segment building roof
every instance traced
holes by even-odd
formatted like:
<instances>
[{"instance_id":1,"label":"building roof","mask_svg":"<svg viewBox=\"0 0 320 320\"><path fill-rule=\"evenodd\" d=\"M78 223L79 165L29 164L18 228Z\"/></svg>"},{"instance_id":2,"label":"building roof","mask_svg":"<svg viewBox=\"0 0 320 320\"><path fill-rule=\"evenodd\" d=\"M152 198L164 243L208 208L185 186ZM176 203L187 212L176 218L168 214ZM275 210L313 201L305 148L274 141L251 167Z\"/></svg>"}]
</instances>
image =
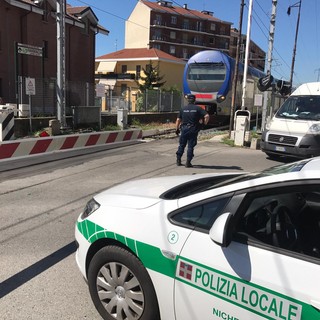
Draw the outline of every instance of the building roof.
<instances>
[{"instance_id":1,"label":"building roof","mask_svg":"<svg viewBox=\"0 0 320 320\"><path fill-rule=\"evenodd\" d=\"M195 19L199 19L208 20L215 22L220 22L232 25L234 23L224 21L217 18L213 16L213 12L205 11L199 12L201 11L190 9L185 4L183 7L175 6L172 5L172 2L168 1L162 1L152 2L144 0L139 0L139 1L147 6L154 11L159 12L170 13L168 14L179 15Z\"/></svg>"},{"instance_id":2,"label":"building roof","mask_svg":"<svg viewBox=\"0 0 320 320\"><path fill-rule=\"evenodd\" d=\"M110 60L118 60L116 61L123 60L160 60L172 62L177 63L185 64L185 61L162 51L154 48L127 48L129 49L124 49L114 52L97 57L95 61Z\"/></svg>"},{"instance_id":3,"label":"building roof","mask_svg":"<svg viewBox=\"0 0 320 320\"><path fill-rule=\"evenodd\" d=\"M80 22L85 17L87 17L95 28L97 32L107 35L110 34L108 30L98 24L98 19L92 9L88 6L83 6L73 7L67 3L66 8L66 16L71 19L75 21ZM34 12L38 13L43 14L42 4L41 1L29 0L4 0L9 4ZM51 6L56 10L56 0L48 0Z\"/></svg>"},{"instance_id":4,"label":"building roof","mask_svg":"<svg viewBox=\"0 0 320 320\"><path fill-rule=\"evenodd\" d=\"M97 17L91 8L87 6L78 6L74 7L68 4L67 3L66 10L67 15L75 19L80 20L86 17L90 20L92 24L97 26L98 32L107 35L109 34L109 31L100 25L98 23L98 19Z\"/></svg>"},{"instance_id":5,"label":"building roof","mask_svg":"<svg viewBox=\"0 0 320 320\"><path fill-rule=\"evenodd\" d=\"M82 19L82 17L87 16L93 23L97 24L98 20L98 19L90 7L86 6L82 6L72 7L72 6L68 4L66 7L66 10L67 14L68 14L79 19Z\"/></svg>"}]
</instances>

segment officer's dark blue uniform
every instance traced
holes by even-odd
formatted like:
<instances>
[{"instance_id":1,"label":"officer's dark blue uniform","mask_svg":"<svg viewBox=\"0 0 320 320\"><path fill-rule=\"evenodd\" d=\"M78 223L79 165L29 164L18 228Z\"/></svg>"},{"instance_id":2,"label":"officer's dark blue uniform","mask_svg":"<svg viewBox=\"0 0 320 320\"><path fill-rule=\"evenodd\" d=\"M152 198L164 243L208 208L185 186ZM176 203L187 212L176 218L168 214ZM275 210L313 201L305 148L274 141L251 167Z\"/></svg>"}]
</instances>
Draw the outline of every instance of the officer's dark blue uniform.
<instances>
[{"instance_id":1,"label":"officer's dark blue uniform","mask_svg":"<svg viewBox=\"0 0 320 320\"><path fill-rule=\"evenodd\" d=\"M186 167L192 167L191 161L194 156L194 148L197 144L197 137L201 127L200 120L203 120L204 125L208 123L209 116L205 110L198 106L194 104L195 100L195 95L187 95L188 104L180 110L176 123L177 135L181 131L179 142L179 146L176 153L177 157L177 165L181 165L181 158L184 152L186 146L188 143L187 154L187 158Z\"/></svg>"}]
</instances>

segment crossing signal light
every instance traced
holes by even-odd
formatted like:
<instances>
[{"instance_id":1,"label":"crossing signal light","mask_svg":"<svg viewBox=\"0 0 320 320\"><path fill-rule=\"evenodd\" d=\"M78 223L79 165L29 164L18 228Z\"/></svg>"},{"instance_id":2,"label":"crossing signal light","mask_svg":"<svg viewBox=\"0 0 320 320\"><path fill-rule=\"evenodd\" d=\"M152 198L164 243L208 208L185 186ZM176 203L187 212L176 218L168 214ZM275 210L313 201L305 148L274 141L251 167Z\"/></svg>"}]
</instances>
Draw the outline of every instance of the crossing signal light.
<instances>
[{"instance_id":1,"label":"crossing signal light","mask_svg":"<svg viewBox=\"0 0 320 320\"><path fill-rule=\"evenodd\" d=\"M290 82L282 80L278 80L276 85L277 87L278 92L283 96L286 96L291 94L291 88L292 90L291 84Z\"/></svg>"},{"instance_id":2,"label":"crossing signal light","mask_svg":"<svg viewBox=\"0 0 320 320\"><path fill-rule=\"evenodd\" d=\"M266 77L259 78L257 86L259 90L263 92L267 90L271 87L273 80L273 76L269 74L270 75L264 76Z\"/></svg>"}]
</instances>

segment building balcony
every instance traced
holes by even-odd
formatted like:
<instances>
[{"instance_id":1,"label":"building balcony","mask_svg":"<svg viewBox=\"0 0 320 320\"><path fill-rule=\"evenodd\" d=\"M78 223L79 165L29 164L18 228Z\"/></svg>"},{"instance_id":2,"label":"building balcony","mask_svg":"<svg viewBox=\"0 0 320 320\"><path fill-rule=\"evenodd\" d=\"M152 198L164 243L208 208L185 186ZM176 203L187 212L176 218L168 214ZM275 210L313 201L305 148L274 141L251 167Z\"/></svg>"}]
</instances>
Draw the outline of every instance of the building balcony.
<instances>
[{"instance_id":1,"label":"building balcony","mask_svg":"<svg viewBox=\"0 0 320 320\"><path fill-rule=\"evenodd\" d=\"M221 37L225 38L229 38L232 36L226 32L222 32L218 33L211 30L206 30L206 29L202 27L198 27L186 24L181 26L175 25L166 25L165 23L159 22L156 25L154 22L154 24L150 26L155 29L164 29L168 30L175 31L178 33L183 33L207 35Z\"/></svg>"},{"instance_id":2,"label":"building balcony","mask_svg":"<svg viewBox=\"0 0 320 320\"><path fill-rule=\"evenodd\" d=\"M136 75L133 73L117 73L110 72L102 74L100 73L95 73L95 79L116 80L135 80Z\"/></svg>"}]
</instances>

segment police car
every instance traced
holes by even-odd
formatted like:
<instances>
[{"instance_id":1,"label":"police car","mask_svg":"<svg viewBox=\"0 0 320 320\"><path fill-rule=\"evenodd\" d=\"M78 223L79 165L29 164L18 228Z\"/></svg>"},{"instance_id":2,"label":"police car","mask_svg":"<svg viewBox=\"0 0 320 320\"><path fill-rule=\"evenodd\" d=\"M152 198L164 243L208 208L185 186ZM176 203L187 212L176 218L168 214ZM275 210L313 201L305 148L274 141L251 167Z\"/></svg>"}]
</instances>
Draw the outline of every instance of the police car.
<instances>
[{"instance_id":1,"label":"police car","mask_svg":"<svg viewBox=\"0 0 320 320\"><path fill-rule=\"evenodd\" d=\"M240 173L206 174L164 177L127 182L113 187L97 195L89 201L76 223L75 232L77 246L76 259L79 269L88 283L90 294L94 304L103 319L178 320L239 319L315 320L320 319L320 157L282 165L257 173Z\"/></svg>"}]
</instances>

